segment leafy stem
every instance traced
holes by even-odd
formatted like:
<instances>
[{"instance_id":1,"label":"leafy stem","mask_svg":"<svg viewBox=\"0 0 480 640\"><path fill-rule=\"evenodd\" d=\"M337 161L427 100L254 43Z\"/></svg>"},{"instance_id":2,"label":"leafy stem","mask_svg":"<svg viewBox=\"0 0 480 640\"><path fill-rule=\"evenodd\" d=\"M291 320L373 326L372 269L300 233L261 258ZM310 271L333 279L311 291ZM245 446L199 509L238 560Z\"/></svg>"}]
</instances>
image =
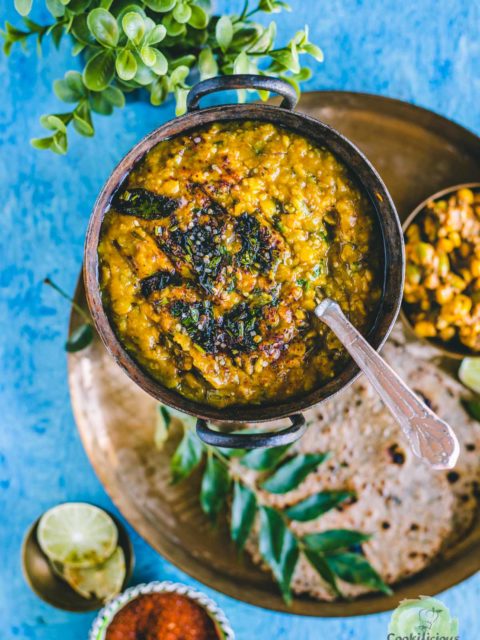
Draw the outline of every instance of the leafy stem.
<instances>
[{"instance_id":1,"label":"leafy stem","mask_svg":"<svg viewBox=\"0 0 480 640\"><path fill-rule=\"evenodd\" d=\"M293 454L289 446L249 451L220 449L206 445L196 436L191 419L177 412L172 416L166 407L161 406L158 415L156 442L163 446L173 417L183 423L183 436L171 460L172 479L176 482L187 479L205 460L202 476L200 502L203 511L215 522L222 508L230 504L230 536L241 550L250 536L255 520L258 524L257 536L261 556L271 569L286 602L291 602L291 582L300 554L305 558L337 597L342 595L336 580L359 584L389 594L392 592L364 556L361 546L371 536L359 531L344 529L329 530L307 535L299 535L292 527L292 523L313 520L355 496L351 491L321 491L285 509L275 508L269 505L265 493L260 493L257 489L282 495L294 489L311 473L328 458L328 454ZM258 474L253 483L242 476L241 468L256 470Z\"/></svg>"},{"instance_id":2,"label":"leafy stem","mask_svg":"<svg viewBox=\"0 0 480 640\"><path fill-rule=\"evenodd\" d=\"M91 344L94 335L93 330L93 326L90 317L86 311L68 294L58 285L48 277L46 277L43 283L54 289L57 293L70 302L73 307L82 318L85 321L72 331L65 344L65 350L72 353L79 351Z\"/></svg>"},{"instance_id":3,"label":"leafy stem","mask_svg":"<svg viewBox=\"0 0 480 640\"><path fill-rule=\"evenodd\" d=\"M248 0L239 15L212 15L209 0L134 0L130 3L99 0L46 0L47 7L55 21L50 25L39 25L28 17L32 4L31 0L16 0L16 6L24 21L25 30L6 22L3 33L4 51L8 55L16 42L24 46L29 38L36 35L39 48L46 36L50 36L57 47L66 33L73 43L72 56L81 54L82 72L69 72L54 84L54 91L59 99L76 105L70 112L43 116L39 122L51 133L45 137L32 139L32 145L38 149L48 149L59 154L66 154L68 147L68 135L70 124L81 136L94 136L92 113L108 115L125 104L125 95L134 91L147 92L152 105L159 106L172 94L176 99L176 115L185 113L190 74L197 71L202 80L221 74L266 74L285 79L299 91L299 84L310 77L310 69L300 66L299 56L304 54L319 61L323 59L322 51L308 40L308 26L297 32L284 47L275 47L276 25L273 21L266 27L252 19L257 14L273 14L289 8L282 0L261 0L250 10ZM239 101L244 101L248 92L244 90L238 90ZM268 93L263 91L258 93L263 100L268 99Z\"/></svg>"}]
</instances>

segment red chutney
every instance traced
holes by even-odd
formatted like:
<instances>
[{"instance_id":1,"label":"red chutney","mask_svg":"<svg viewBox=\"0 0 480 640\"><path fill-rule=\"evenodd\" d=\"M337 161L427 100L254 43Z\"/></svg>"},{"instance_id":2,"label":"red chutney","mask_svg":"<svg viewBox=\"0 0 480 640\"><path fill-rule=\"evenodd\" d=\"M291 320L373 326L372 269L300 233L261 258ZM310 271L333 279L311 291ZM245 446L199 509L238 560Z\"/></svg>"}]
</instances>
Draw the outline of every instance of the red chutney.
<instances>
[{"instance_id":1,"label":"red chutney","mask_svg":"<svg viewBox=\"0 0 480 640\"><path fill-rule=\"evenodd\" d=\"M105 640L221 640L213 621L204 609L190 598L174 593L152 593L139 596L125 605L114 617L107 630Z\"/></svg>"}]
</instances>

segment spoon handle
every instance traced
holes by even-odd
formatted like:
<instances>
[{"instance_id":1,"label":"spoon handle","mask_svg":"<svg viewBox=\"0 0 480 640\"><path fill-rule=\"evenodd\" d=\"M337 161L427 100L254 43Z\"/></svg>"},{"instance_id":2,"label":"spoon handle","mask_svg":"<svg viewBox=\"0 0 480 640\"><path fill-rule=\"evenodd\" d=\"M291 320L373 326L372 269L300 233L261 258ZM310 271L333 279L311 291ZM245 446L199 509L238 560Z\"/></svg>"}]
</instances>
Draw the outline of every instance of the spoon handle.
<instances>
[{"instance_id":1,"label":"spoon handle","mask_svg":"<svg viewBox=\"0 0 480 640\"><path fill-rule=\"evenodd\" d=\"M415 455L425 460L435 469L448 469L454 467L459 454L459 445L456 437L450 426L439 418L432 410L413 393L348 320L337 303L327 297L316 307L315 314L332 330L363 372L401 427L407 438Z\"/></svg>"}]
</instances>

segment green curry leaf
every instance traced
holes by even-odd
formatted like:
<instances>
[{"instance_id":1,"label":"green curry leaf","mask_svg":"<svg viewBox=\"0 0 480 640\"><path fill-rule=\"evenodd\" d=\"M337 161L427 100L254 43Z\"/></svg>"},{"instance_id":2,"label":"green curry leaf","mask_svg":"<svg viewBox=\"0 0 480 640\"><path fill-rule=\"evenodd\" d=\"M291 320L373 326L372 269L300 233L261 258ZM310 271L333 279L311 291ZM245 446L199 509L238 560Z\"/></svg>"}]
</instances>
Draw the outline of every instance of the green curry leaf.
<instances>
[{"instance_id":1,"label":"green curry leaf","mask_svg":"<svg viewBox=\"0 0 480 640\"><path fill-rule=\"evenodd\" d=\"M293 534L289 529L280 514L275 510L269 507L260 507L260 522L259 545L260 552L264 560L270 567L276 580L280 587L283 597L287 603L291 602L291 581L293 574L299 555L299 549L297 541Z\"/></svg>"},{"instance_id":2,"label":"green curry leaf","mask_svg":"<svg viewBox=\"0 0 480 640\"><path fill-rule=\"evenodd\" d=\"M93 338L93 330L92 325L88 323L82 324L72 332L65 344L65 350L71 353L79 351L83 349L88 346L92 342Z\"/></svg>"},{"instance_id":3,"label":"green curry leaf","mask_svg":"<svg viewBox=\"0 0 480 640\"><path fill-rule=\"evenodd\" d=\"M176 483L188 477L200 463L202 459L204 451L203 445L193 430L186 429L182 439L171 460L170 467L173 482Z\"/></svg>"},{"instance_id":4,"label":"green curry leaf","mask_svg":"<svg viewBox=\"0 0 480 640\"><path fill-rule=\"evenodd\" d=\"M339 596L341 595L336 582L335 575L322 553L307 549L304 551L304 555L315 570L330 587L335 595Z\"/></svg>"},{"instance_id":5,"label":"green curry leaf","mask_svg":"<svg viewBox=\"0 0 480 640\"><path fill-rule=\"evenodd\" d=\"M323 462L327 459L329 454L304 454L298 455L285 462L276 470L274 474L267 479L261 484L262 488L269 492L279 494L286 493L294 489L313 471Z\"/></svg>"},{"instance_id":6,"label":"green curry leaf","mask_svg":"<svg viewBox=\"0 0 480 640\"><path fill-rule=\"evenodd\" d=\"M247 468L259 471L269 471L274 469L285 456L291 445L284 445L284 446L268 448L261 448L252 450L248 452L241 458L240 463Z\"/></svg>"},{"instance_id":7,"label":"green curry leaf","mask_svg":"<svg viewBox=\"0 0 480 640\"><path fill-rule=\"evenodd\" d=\"M216 458L213 455L209 454L205 471L204 472L201 485L200 502L203 511L213 522L217 519L218 514L224 505L229 489L230 483L230 477L227 468Z\"/></svg>"},{"instance_id":8,"label":"green curry leaf","mask_svg":"<svg viewBox=\"0 0 480 640\"><path fill-rule=\"evenodd\" d=\"M310 551L321 553L329 553L343 549L347 549L351 547L362 543L370 539L371 536L355 530L343 529L333 529L318 533L308 534L302 538L302 542Z\"/></svg>"},{"instance_id":9,"label":"green curry leaf","mask_svg":"<svg viewBox=\"0 0 480 640\"><path fill-rule=\"evenodd\" d=\"M465 409L470 416L476 420L480 422L480 400L463 400L462 403Z\"/></svg>"},{"instance_id":10,"label":"green curry leaf","mask_svg":"<svg viewBox=\"0 0 480 640\"><path fill-rule=\"evenodd\" d=\"M315 519L354 495L351 491L325 491L313 495L287 509L286 514L291 520L304 522Z\"/></svg>"},{"instance_id":11,"label":"green curry leaf","mask_svg":"<svg viewBox=\"0 0 480 640\"><path fill-rule=\"evenodd\" d=\"M387 595L391 595L392 591L385 583L363 555L350 552L327 555L326 560L333 573L346 582L359 585L364 585L372 589L378 590Z\"/></svg>"},{"instance_id":12,"label":"green curry leaf","mask_svg":"<svg viewBox=\"0 0 480 640\"><path fill-rule=\"evenodd\" d=\"M255 518L257 502L255 493L246 486L237 481L234 484L232 507L231 512L231 537L240 549L242 549L249 535Z\"/></svg>"}]
</instances>

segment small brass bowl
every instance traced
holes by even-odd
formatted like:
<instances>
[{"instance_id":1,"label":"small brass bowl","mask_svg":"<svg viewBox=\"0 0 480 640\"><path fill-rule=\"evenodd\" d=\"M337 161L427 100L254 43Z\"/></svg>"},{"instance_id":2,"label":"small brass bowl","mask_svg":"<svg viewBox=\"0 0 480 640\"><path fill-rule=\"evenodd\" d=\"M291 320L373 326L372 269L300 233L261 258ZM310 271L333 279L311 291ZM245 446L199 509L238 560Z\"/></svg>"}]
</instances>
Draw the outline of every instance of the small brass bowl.
<instances>
[{"instance_id":1,"label":"small brass bowl","mask_svg":"<svg viewBox=\"0 0 480 640\"><path fill-rule=\"evenodd\" d=\"M38 544L37 531L41 515L32 525L25 535L21 553L23 573L26 581L34 593L43 600L56 608L74 612L85 612L97 610L103 607L105 603L97 598L85 599L74 590L54 572L50 563ZM128 533L122 523L109 512L105 510L114 521L118 531L118 544L122 549L125 555L126 571L125 579L121 589L124 590L132 574L134 563L134 553Z\"/></svg>"},{"instance_id":2,"label":"small brass bowl","mask_svg":"<svg viewBox=\"0 0 480 640\"><path fill-rule=\"evenodd\" d=\"M480 354L465 346L458 342L450 344L436 338L425 338L417 336L409 319L405 301L403 299L402 303L400 315L402 321L406 327L416 339L429 344L439 351L441 355L459 360L469 356L480 356ZM428 203L442 199L451 195L462 188L480 191L480 182L472 182L449 187L435 193L431 196L424 200L411 212L402 225L404 236L408 228L425 209Z\"/></svg>"}]
</instances>

